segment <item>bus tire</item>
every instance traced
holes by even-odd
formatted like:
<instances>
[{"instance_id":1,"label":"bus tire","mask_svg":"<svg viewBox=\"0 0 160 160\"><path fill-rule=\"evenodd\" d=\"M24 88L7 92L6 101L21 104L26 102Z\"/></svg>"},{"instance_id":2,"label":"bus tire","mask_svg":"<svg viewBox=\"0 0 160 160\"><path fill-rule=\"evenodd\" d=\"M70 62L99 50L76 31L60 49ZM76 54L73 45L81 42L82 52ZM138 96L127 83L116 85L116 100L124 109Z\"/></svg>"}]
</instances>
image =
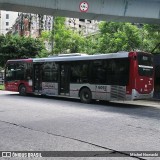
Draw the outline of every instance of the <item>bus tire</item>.
<instances>
[{"instance_id":1,"label":"bus tire","mask_svg":"<svg viewBox=\"0 0 160 160\"><path fill-rule=\"evenodd\" d=\"M24 86L23 84L19 86L19 94L22 96L26 96L26 89L25 84Z\"/></svg>"},{"instance_id":2,"label":"bus tire","mask_svg":"<svg viewBox=\"0 0 160 160\"><path fill-rule=\"evenodd\" d=\"M82 103L90 103L92 99L92 94L90 90L91 89L85 88L83 88L80 92L80 99Z\"/></svg>"}]
</instances>

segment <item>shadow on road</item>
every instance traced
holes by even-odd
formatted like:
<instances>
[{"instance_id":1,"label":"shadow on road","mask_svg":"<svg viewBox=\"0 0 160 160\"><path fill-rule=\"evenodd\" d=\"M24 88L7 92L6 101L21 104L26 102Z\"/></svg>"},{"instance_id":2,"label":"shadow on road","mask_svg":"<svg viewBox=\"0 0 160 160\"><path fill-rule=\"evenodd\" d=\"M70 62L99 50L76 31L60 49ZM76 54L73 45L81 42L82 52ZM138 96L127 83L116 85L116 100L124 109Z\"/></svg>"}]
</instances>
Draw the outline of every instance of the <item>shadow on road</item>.
<instances>
[{"instance_id":1,"label":"shadow on road","mask_svg":"<svg viewBox=\"0 0 160 160\"><path fill-rule=\"evenodd\" d=\"M26 99L30 98L35 100L38 99L50 100L51 102L55 102L54 100L61 102L64 104L69 103L73 103L72 108L74 105L74 108L79 108L90 109L90 110L106 112L119 113L136 116L136 117L138 116L142 117L143 116L149 118L156 119L160 120L160 107L158 107L158 102L156 106L151 103L153 102L149 101L144 101L145 102L143 105L143 102L139 101L133 101L137 103L133 104L130 104L124 101L125 102L118 103L116 100L116 102L98 101L93 101L92 104L87 104L81 103L79 99L67 98L63 97L59 97L36 95L29 95L25 97L23 97L18 94L5 94L0 96L6 96L12 98L16 97L17 99L22 98ZM146 104L145 106L146 102L148 102L147 106Z\"/></svg>"}]
</instances>

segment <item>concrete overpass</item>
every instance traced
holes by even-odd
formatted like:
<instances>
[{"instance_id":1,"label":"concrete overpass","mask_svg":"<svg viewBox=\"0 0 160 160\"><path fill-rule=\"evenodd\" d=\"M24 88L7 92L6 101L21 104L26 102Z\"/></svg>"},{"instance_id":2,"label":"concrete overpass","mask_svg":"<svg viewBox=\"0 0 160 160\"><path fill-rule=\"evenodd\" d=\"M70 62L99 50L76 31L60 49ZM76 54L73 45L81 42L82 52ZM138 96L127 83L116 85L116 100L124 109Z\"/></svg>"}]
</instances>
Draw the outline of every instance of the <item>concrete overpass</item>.
<instances>
[{"instance_id":1,"label":"concrete overpass","mask_svg":"<svg viewBox=\"0 0 160 160\"><path fill-rule=\"evenodd\" d=\"M30 0L0 0L0 10L16 11L20 12L33 13L43 14L57 16L63 16L75 18L92 19L100 20L115 21L120 21L143 23L149 23L160 24L160 0L83 0ZM84 2L81 6L79 4L83 2ZM82 11L80 9L81 7ZM84 11L83 9L84 6Z\"/></svg>"}]
</instances>

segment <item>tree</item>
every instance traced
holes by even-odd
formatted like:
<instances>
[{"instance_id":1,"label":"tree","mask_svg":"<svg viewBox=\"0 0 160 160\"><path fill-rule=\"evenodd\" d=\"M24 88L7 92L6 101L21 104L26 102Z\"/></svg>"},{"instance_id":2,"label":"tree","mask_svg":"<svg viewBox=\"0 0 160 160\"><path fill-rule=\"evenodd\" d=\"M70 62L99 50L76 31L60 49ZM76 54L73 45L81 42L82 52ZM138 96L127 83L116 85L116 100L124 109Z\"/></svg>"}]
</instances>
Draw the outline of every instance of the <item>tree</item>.
<instances>
[{"instance_id":1,"label":"tree","mask_svg":"<svg viewBox=\"0 0 160 160\"><path fill-rule=\"evenodd\" d=\"M101 22L99 27L100 29L100 37L99 52L103 53L116 52L124 50L127 51L134 50L138 49L141 45L141 40L140 35L139 37L140 32L137 26L133 25L129 23L125 23L109 22Z\"/></svg>"},{"instance_id":2,"label":"tree","mask_svg":"<svg viewBox=\"0 0 160 160\"><path fill-rule=\"evenodd\" d=\"M157 45L157 47L154 51L154 52L159 53L160 53L160 44L159 46L160 40L160 25L153 25L145 24L142 29L143 31L143 48L147 49L145 50L149 52L151 52Z\"/></svg>"},{"instance_id":3,"label":"tree","mask_svg":"<svg viewBox=\"0 0 160 160\"><path fill-rule=\"evenodd\" d=\"M9 35L3 36L4 35L0 36L0 66L4 66L4 65L8 59L14 59L27 58L31 58L35 57L35 56L40 54L43 49L44 51L44 45L39 39L35 39L28 37L30 38L14 36Z\"/></svg>"},{"instance_id":4,"label":"tree","mask_svg":"<svg viewBox=\"0 0 160 160\"><path fill-rule=\"evenodd\" d=\"M108 53L122 51L130 51L139 50L149 52L151 52L160 41L160 26L158 25L136 24L127 23L115 22L101 22L99 26L100 33L98 33L94 35L89 35L85 37L77 32L72 30L68 27L65 24L66 19L63 17L55 17L54 22L54 27L53 31L45 33L44 34L44 38L48 38L50 42L53 41L53 53L55 54L66 53L72 53L81 52L90 54L101 53ZM158 47L155 51L160 52ZM44 56L47 54L44 54L40 56Z\"/></svg>"},{"instance_id":5,"label":"tree","mask_svg":"<svg viewBox=\"0 0 160 160\"><path fill-rule=\"evenodd\" d=\"M100 39L100 35L97 31L97 34L92 35L91 33L91 35L87 35L87 37L85 37L84 43L82 47L82 50L84 53L91 54L91 55L96 53L100 53L99 50Z\"/></svg>"},{"instance_id":6,"label":"tree","mask_svg":"<svg viewBox=\"0 0 160 160\"><path fill-rule=\"evenodd\" d=\"M65 25L65 23L66 19L63 17L55 17L54 20L54 24L53 31L51 32L42 32L43 39L45 38L51 42L52 44L53 42L53 52L52 54L71 53L75 53L83 51L83 47L82 47L85 43L85 38L81 36L78 32L74 31Z\"/></svg>"}]
</instances>

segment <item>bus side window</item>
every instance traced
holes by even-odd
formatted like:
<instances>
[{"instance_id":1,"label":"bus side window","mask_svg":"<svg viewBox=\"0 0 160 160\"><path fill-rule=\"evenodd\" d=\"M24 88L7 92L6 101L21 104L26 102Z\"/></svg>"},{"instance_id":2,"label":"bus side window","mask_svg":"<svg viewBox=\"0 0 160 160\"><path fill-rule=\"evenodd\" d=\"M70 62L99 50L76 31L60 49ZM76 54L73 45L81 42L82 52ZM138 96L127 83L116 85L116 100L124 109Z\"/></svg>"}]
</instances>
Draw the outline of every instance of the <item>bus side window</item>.
<instances>
[{"instance_id":1,"label":"bus side window","mask_svg":"<svg viewBox=\"0 0 160 160\"><path fill-rule=\"evenodd\" d=\"M26 70L25 75L25 80L31 80L33 75L32 71L33 69L33 65L30 63L26 63L25 66Z\"/></svg>"},{"instance_id":2,"label":"bus side window","mask_svg":"<svg viewBox=\"0 0 160 160\"><path fill-rule=\"evenodd\" d=\"M80 82L83 83L88 82L88 66L90 66L86 63L81 62L83 63L79 66L81 66L80 71Z\"/></svg>"},{"instance_id":3,"label":"bus side window","mask_svg":"<svg viewBox=\"0 0 160 160\"><path fill-rule=\"evenodd\" d=\"M116 67L115 60L106 60L108 64L107 71L107 84L114 85L115 84L115 80L114 77L115 79L114 75L115 77L115 72L116 68L114 67Z\"/></svg>"},{"instance_id":4,"label":"bus side window","mask_svg":"<svg viewBox=\"0 0 160 160\"><path fill-rule=\"evenodd\" d=\"M48 63L44 63L42 69L42 81L45 82L57 82L58 80L58 64L54 62L46 62Z\"/></svg>"},{"instance_id":5,"label":"bus side window","mask_svg":"<svg viewBox=\"0 0 160 160\"><path fill-rule=\"evenodd\" d=\"M25 68L24 70L24 63L17 63L16 66L16 71L15 69L16 75L16 80L24 80L25 76L24 78L25 73L24 75Z\"/></svg>"},{"instance_id":6,"label":"bus side window","mask_svg":"<svg viewBox=\"0 0 160 160\"><path fill-rule=\"evenodd\" d=\"M58 80L58 64L54 62L53 61L52 67L52 71L53 75L52 73L53 78L53 82L57 82Z\"/></svg>"},{"instance_id":7,"label":"bus side window","mask_svg":"<svg viewBox=\"0 0 160 160\"><path fill-rule=\"evenodd\" d=\"M90 68L91 68L90 78L91 82L91 83L100 84L106 84L106 64L104 60L96 60L92 61Z\"/></svg>"},{"instance_id":8,"label":"bus side window","mask_svg":"<svg viewBox=\"0 0 160 160\"><path fill-rule=\"evenodd\" d=\"M89 64L87 62L83 61L81 62L73 62L71 66L70 81L73 83L83 83L88 82L88 70Z\"/></svg>"},{"instance_id":9,"label":"bus side window","mask_svg":"<svg viewBox=\"0 0 160 160\"><path fill-rule=\"evenodd\" d=\"M53 78L52 73L52 63L48 62L46 64L45 62L42 66L42 81L45 82L52 82Z\"/></svg>"},{"instance_id":10,"label":"bus side window","mask_svg":"<svg viewBox=\"0 0 160 160\"><path fill-rule=\"evenodd\" d=\"M124 86L128 84L129 82L129 62L130 62L128 58L120 58L122 59L117 59L107 60L108 65L107 70L107 84L114 85L120 85Z\"/></svg>"},{"instance_id":11,"label":"bus side window","mask_svg":"<svg viewBox=\"0 0 160 160\"><path fill-rule=\"evenodd\" d=\"M11 81L15 80L16 75L15 72L15 65L13 64L8 64L6 70L6 79L4 80L9 81Z\"/></svg>"},{"instance_id":12,"label":"bus side window","mask_svg":"<svg viewBox=\"0 0 160 160\"><path fill-rule=\"evenodd\" d=\"M73 62L71 65L71 69L70 78L71 83L80 83L80 65L77 63Z\"/></svg>"},{"instance_id":13,"label":"bus side window","mask_svg":"<svg viewBox=\"0 0 160 160\"><path fill-rule=\"evenodd\" d=\"M122 77L121 80L122 78L121 84L124 85L128 85L129 83L129 74L130 60L129 58L126 58L122 60L120 64L120 68L119 66L120 70L120 75L121 73Z\"/></svg>"}]
</instances>

